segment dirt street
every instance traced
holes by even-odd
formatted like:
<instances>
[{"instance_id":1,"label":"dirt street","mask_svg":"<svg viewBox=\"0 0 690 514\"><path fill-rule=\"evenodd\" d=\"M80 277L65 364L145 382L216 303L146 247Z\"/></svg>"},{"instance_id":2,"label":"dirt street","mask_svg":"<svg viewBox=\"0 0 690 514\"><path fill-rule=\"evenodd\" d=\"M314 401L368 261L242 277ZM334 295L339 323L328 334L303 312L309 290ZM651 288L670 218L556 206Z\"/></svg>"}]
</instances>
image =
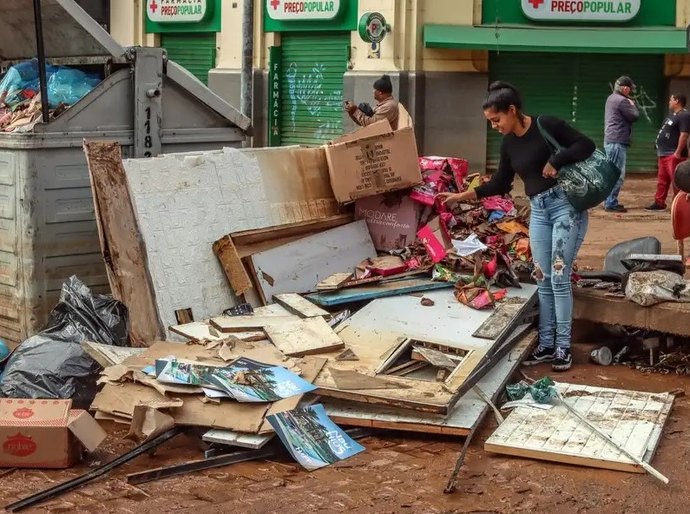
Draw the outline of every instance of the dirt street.
<instances>
[{"instance_id":1,"label":"dirt street","mask_svg":"<svg viewBox=\"0 0 690 514\"><path fill-rule=\"evenodd\" d=\"M271 461L248 463L132 487L122 477L132 472L203 457L192 441L182 437L162 446L155 457L143 456L106 477L28 512L157 513L188 512L197 514L223 512L304 514L310 512L396 513L600 513L683 513L683 498L690 496L689 433L690 408L686 397L676 400L653 465L672 480L667 487L647 475L607 471L492 455L483 450L483 443L497 425L493 417L488 417L473 443L460 477L458 491L451 496L442 493L463 441L457 438L384 432L361 441L368 450L344 463L310 473L303 470L287 456ZM642 208L651 202L654 180L629 180L621 199L632 211L623 215L609 215L600 210L592 213L589 233L581 257L581 265L600 267L605 251L616 242L645 235L655 235L662 240L665 252L676 251L670 234L669 214L647 214ZM587 361L591 345L581 344L575 347L575 367L558 377L561 381L660 392L686 387L690 392L690 378L676 376L649 375L623 367L600 367ZM88 470L88 465L66 471L0 471L0 506ZM133 444L121 440L126 431L119 425L103 424L112 436L91 464L103 463L130 449ZM552 372L548 366L522 368L529 377L537 378Z\"/></svg>"}]
</instances>

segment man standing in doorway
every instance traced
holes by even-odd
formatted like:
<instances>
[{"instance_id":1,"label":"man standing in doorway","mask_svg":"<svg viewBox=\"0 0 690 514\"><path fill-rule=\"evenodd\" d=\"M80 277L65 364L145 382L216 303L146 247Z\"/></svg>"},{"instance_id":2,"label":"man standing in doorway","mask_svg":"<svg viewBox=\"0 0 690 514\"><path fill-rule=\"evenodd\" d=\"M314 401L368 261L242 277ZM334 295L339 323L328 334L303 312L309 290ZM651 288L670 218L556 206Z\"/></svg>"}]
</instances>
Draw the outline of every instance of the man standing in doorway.
<instances>
[{"instance_id":1,"label":"man standing in doorway","mask_svg":"<svg viewBox=\"0 0 690 514\"><path fill-rule=\"evenodd\" d=\"M648 211L662 211L666 209L666 201L669 190L673 186L673 197L679 192L674 184L674 177L676 166L687 159L688 155L687 143L690 130L690 114L686 109L686 96L681 94L675 94L670 97L669 104L670 114L664 121L657 138L656 144L658 159L658 177L657 190L654 203L647 208Z\"/></svg>"},{"instance_id":2,"label":"man standing in doorway","mask_svg":"<svg viewBox=\"0 0 690 514\"><path fill-rule=\"evenodd\" d=\"M610 195L605 201L604 205L606 212L627 212L624 206L618 202L618 197L624 182L627 151L632 139L632 126L639 118L640 112L631 97L635 86L630 77L622 76L617 79L614 88L614 92L608 97L605 107L605 128L604 145L607 156L621 171L621 176Z\"/></svg>"},{"instance_id":3,"label":"man standing in doorway","mask_svg":"<svg viewBox=\"0 0 690 514\"><path fill-rule=\"evenodd\" d=\"M358 125L364 127L372 124L383 119L387 119L394 131L398 129L399 112L399 106L398 101L393 98L392 94L393 88L391 80L388 75L384 75L374 82L374 97L377 102L376 106L372 111L368 104L362 104L359 107L350 101L345 102L345 109L353 121Z\"/></svg>"}]
</instances>

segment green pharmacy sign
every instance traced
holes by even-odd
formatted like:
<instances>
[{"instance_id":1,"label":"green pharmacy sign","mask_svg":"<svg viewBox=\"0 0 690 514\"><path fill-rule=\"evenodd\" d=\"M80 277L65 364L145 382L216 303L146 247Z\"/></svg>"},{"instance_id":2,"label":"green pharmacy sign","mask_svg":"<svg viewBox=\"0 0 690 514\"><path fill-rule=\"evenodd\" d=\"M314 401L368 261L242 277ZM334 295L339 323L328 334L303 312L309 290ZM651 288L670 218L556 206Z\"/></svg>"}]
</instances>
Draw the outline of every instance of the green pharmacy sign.
<instances>
[{"instance_id":1,"label":"green pharmacy sign","mask_svg":"<svg viewBox=\"0 0 690 514\"><path fill-rule=\"evenodd\" d=\"M587 22L615 22L622 23L627 22L636 17L640 10L642 0L521 0L521 5L524 15L531 20L546 22L550 21Z\"/></svg>"}]
</instances>

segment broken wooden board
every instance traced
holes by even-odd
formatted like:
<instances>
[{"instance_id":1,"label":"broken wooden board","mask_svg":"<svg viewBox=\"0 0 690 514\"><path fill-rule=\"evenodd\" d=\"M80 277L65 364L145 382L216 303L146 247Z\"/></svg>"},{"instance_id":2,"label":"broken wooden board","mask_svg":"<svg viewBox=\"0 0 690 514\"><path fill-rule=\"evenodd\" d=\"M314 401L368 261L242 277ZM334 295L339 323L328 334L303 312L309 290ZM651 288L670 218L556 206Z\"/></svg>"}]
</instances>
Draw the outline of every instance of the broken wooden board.
<instances>
[{"instance_id":1,"label":"broken wooden board","mask_svg":"<svg viewBox=\"0 0 690 514\"><path fill-rule=\"evenodd\" d=\"M266 327L283 325L292 322L299 321L300 318L293 316L268 316L251 315L247 316L222 316L210 319L211 326L223 333L227 333L264 330Z\"/></svg>"},{"instance_id":2,"label":"broken wooden board","mask_svg":"<svg viewBox=\"0 0 690 514\"><path fill-rule=\"evenodd\" d=\"M392 389L409 388L410 386L403 383L390 381L380 377L367 375L349 370L340 370L333 367L330 371L331 376L339 389L346 390L387 389Z\"/></svg>"},{"instance_id":3,"label":"broken wooden board","mask_svg":"<svg viewBox=\"0 0 690 514\"><path fill-rule=\"evenodd\" d=\"M524 298L506 298L503 302L498 305L491 315L479 328L473 335L475 337L492 340L500 336L515 319L519 312L522 311L524 304Z\"/></svg>"},{"instance_id":4,"label":"broken wooden board","mask_svg":"<svg viewBox=\"0 0 690 514\"><path fill-rule=\"evenodd\" d=\"M406 296L374 300L346 321L337 331L345 345L357 355L360 360L353 362L330 361L314 383L318 388L318 394L325 397L447 415L461 396L460 392L482 377L475 373L493 351L502 346L512 333L507 333L492 342L471 336L492 313L472 309L458 302L451 291L438 291L426 294L435 302L434 306L424 307L419 304L419 299L413 296ZM387 380L400 381L412 387L400 390L346 391L340 390L330 374L331 369L350 370L374 376L377 370L383 372L383 363L395 358L396 352L407 339L464 351L466 355L445 381L425 380L413 376L405 377L384 376ZM526 298L525 309L529 308L536 300L536 285L523 284L522 289L510 289L510 294Z\"/></svg>"},{"instance_id":5,"label":"broken wooden board","mask_svg":"<svg viewBox=\"0 0 690 514\"><path fill-rule=\"evenodd\" d=\"M282 244L320 232L341 226L352 222L355 217L351 214L340 214L328 217L266 228L237 232L230 234L235 246L244 250L251 246L273 241L281 241ZM257 252L253 251L247 253L243 251L241 256L246 256ZM285 242L288 239L292 240Z\"/></svg>"},{"instance_id":6,"label":"broken wooden board","mask_svg":"<svg viewBox=\"0 0 690 514\"><path fill-rule=\"evenodd\" d=\"M631 472L644 473L643 469L597 434L570 412L565 406L556 404L551 410L544 410L522 407L515 408L485 443L485 450L496 453L583 466ZM660 439L675 397L667 393L660 394L560 383L556 385L567 403L579 412L589 421L631 454L646 462L650 463Z\"/></svg>"},{"instance_id":7,"label":"broken wooden board","mask_svg":"<svg viewBox=\"0 0 690 514\"><path fill-rule=\"evenodd\" d=\"M690 323L686 322L690 315L690 303L679 303L667 302L648 307L641 306L624 298L608 297L605 291L594 290L574 287L573 291L574 297L574 319L606 324L626 326L683 336L690 337Z\"/></svg>"},{"instance_id":8,"label":"broken wooden board","mask_svg":"<svg viewBox=\"0 0 690 514\"><path fill-rule=\"evenodd\" d=\"M238 296L244 294L253 287L249 276L241 260L230 236L226 236L213 243L212 248L220 263L231 287Z\"/></svg>"},{"instance_id":9,"label":"broken wooden board","mask_svg":"<svg viewBox=\"0 0 690 514\"><path fill-rule=\"evenodd\" d=\"M273 439L274 434L261 435L240 433L231 431L213 429L207 432L202 436L202 440L209 443L253 449L260 449Z\"/></svg>"},{"instance_id":10,"label":"broken wooden board","mask_svg":"<svg viewBox=\"0 0 690 514\"><path fill-rule=\"evenodd\" d=\"M354 264L376 255L366 222L362 220L301 239L285 245L253 255L249 257L252 267L256 274L259 287L265 298L269 299L278 294L285 293L303 293L314 291L318 283L334 273L352 268Z\"/></svg>"},{"instance_id":11,"label":"broken wooden board","mask_svg":"<svg viewBox=\"0 0 690 514\"><path fill-rule=\"evenodd\" d=\"M293 293L274 295L274 301L281 305L291 313L299 316L303 318L320 317L329 316L330 314L305 298L298 294Z\"/></svg>"},{"instance_id":12,"label":"broken wooden board","mask_svg":"<svg viewBox=\"0 0 690 514\"><path fill-rule=\"evenodd\" d=\"M436 367L445 368L452 370L457 366L458 361L453 359L449 355L437 350L420 346L414 346L412 352L412 359L417 360L424 361L429 363Z\"/></svg>"},{"instance_id":13,"label":"broken wooden board","mask_svg":"<svg viewBox=\"0 0 690 514\"><path fill-rule=\"evenodd\" d=\"M101 250L113 296L128 307L130 323L130 336L133 346L147 346L154 341L165 339L165 330L158 313L152 278L147 266L146 249L140 237L139 227L126 172L123 166L121 146L117 143L99 142L84 142L84 147L90 178Z\"/></svg>"},{"instance_id":14,"label":"broken wooden board","mask_svg":"<svg viewBox=\"0 0 690 514\"><path fill-rule=\"evenodd\" d=\"M341 289L335 292L319 292L310 294L306 296L307 299L319 305L330 307L342 305L350 303L403 295L414 293L453 288L455 284L446 282L440 282L425 278L402 278L404 279L388 281L380 284L368 285L355 288L347 288Z\"/></svg>"},{"instance_id":15,"label":"broken wooden board","mask_svg":"<svg viewBox=\"0 0 690 514\"><path fill-rule=\"evenodd\" d=\"M127 359L133 356L138 355L146 351L146 348L141 348L121 347L85 341L81 343L82 348L98 363L105 368L121 364Z\"/></svg>"},{"instance_id":16,"label":"broken wooden board","mask_svg":"<svg viewBox=\"0 0 690 514\"><path fill-rule=\"evenodd\" d=\"M306 355L324 353L344 348L344 343L322 317L299 319L276 324L271 324L264 326L264 331L273 344L285 355L291 357L300 357Z\"/></svg>"},{"instance_id":17,"label":"broken wooden board","mask_svg":"<svg viewBox=\"0 0 690 514\"><path fill-rule=\"evenodd\" d=\"M462 397L447 416L443 415L349 402L332 399L323 399L323 404L329 416L336 423L340 425L414 432L460 436L467 436L475 426L479 425L490 410L489 406L483 401L475 390L471 390ZM522 361L529 353L536 339L536 331L522 336L512 351L499 362L477 385L481 391L495 402L503 394L505 386Z\"/></svg>"},{"instance_id":18,"label":"broken wooden board","mask_svg":"<svg viewBox=\"0 0 690 514\"><path fill-rule=\"evenodd\" d=\"M330 276L318 283L316 289L320 291L331 291L340 289L348 281L353 278L353 273L349 272L343 272L339 273L336 273Z\"/></svg>"},{"instance_id":19,"label":"broken wooden board","mask_svg":"<svg viewBox=\"0 0 690 514\"><path fill-rule=\"evenodd\" d=\"M224 339L229 334L224 334L209 325L208 322L194 322L187 324L174 326L170 327L170 331L174 333L182 336L190 340L196 340L219 341ZM262 331L248 331L244 332L235 332L230 335L244 341L256 341L265 340L267 335Z\"/></svg>"}]
</instances>

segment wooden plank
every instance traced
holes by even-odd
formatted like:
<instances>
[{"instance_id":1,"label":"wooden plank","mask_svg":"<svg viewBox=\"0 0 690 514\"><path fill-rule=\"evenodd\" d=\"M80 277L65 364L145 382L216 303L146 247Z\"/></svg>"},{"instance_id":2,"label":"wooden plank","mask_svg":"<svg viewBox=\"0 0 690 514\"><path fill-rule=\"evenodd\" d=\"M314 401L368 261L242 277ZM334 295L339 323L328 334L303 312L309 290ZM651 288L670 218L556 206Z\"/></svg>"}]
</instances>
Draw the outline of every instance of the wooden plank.
<instances>
[{"instance_id":1,"label":"wooden plank","mask_svg":"<svg viewBox=\"0 0 690 514\"><path fill-rule=\"evenodd\" d=\"M95 213L100 241L101 250L113 296L128 306L130 321L130 337L132 346L147 346L157 340L165 339L165 331L158 313L152 280L146 265L146 250L142 241L125 170L123 166L121 149L119 143L85 142L84 147L92 189Z\"/></svg>"},{"instance_id":2,"label":"wooden plank","mask_svg":"<svg viewBox=\"0 0 690 514\"><path fill-rule=\"evenodd\" d=\"M276 295L275 294L274 300L290 312L303 318L317 317L322 316L329 316L330 313L322 309L300 295L293 293Z\"/></svg>"},{"instance_id":3,"label":"wooden plank","mask_svg":"<svg viewBox=\"0 0 690 514\"><path fill-rule=\"evenodd\" d=\"M348 390L383 389L404 389L412 387L401 381L397 381L380 378L376 376L372 376L350 370L341 370L334 368L329 371L339 389Z\"/></svg>"},{"instance_id":4,"label":"wooden plank","mask_svg":"<svg viewBox=\"0 0 690 514\"><path fill-rule=\"evenodd\" d=\"M475 337L492 340L498 338L503 332L513 321L517 315L522 309L524 305L524 299L515 299L518 301L506 301L500 304L492 314L479 328L473 335Z\"/></svg>"},{"instance_id":5,"label":"wooden plank","mask_svg":"<svg viewBox=\"0 0 690 514\"><path fill-rule=\"evenodd\" d=\"M319 305L330 307L356 302L365 301L420 292L447 289L454 287L452 283L434 281L424 278L406 278L404 279L387 282L381 284L369 285L351 289L349 288L330 293L319 292L310 294L306 296L307 299Z\"/></svg>"},{"instance_id":6,"label":"wooden plank","mask_svg":"<svg viewBox=\"0 0 690 514\"><path fill-rule=\"evenodd\" d=\"M324 219L312 220L272 227L236 232L229 235L236 246L245 246L272 240L294 237L301 237L351 223L354 218L353 214L343 214L329 217Z\"/></svg>"},{"instance_id":7,"label":"wooden plank","mask_svg":"<svg viewBox=\"0 0 690 514\"><path fill-rule=\"evenodd\" d=\"M322 317L300 319L274 324L269 324L264 327L267 336L280 351L287 356L299 357L312 354L323 353L344 348L344 343Z\"/></svg>"},{"instance_id":8,"label":"wooden plank","mask_svg":"<svg viewBox=\"0 0 690 514\"><path fill-rule=\"evenodd\" d=\"M353 277L353 273L349 272L344 272L342 273L336 273L332 275L318 283L316 289L320 291L329 291L336 290L340 289L343 285Z\"/></svg>"},{"instance_id":9,"label":"wooden plank","mask_svg":"<svg viewBox=\"0 0 690 514\"><path fill-rule=\"evenodd\" d=\"M516 408L486 442L485 449L492 452L590 467L642 473L643 469L623 453L609 444L563 406L557 405L549 411L525 408ZM649 462L657 445L674 399L673 395L648 393L560 383L557 387L567 402L600 430L605 433L632 455Z\"/></svg>"},{"instance_id":10,"label":"wooden plank","mask_svg":"<svg viewBox=\"0 0 690 514\"><path fill-rule=\"evenodd\" d=\"M490 409L473 389L461 398L448 415L444 415L349 402L325 398L322 402L329 416L335 422L341 425L415 432L431 434L442 434L460 436L467 436L474 427L482 421ZM520 340L513 350L500 361L478 384L481 391L495 402L503 393L505 386L524 358L529 352L536 338L536 332L532 332Z\"/></svg>"},{"instance_id":11,"label":"wooden plank","mask_svg":"<svg viewBox=\"0 0 690 514\"><path fill-rule=\"evenodd\" d=\"M85 341L81 343L82 348L96 361L105 368L121 364L127 359L133 356L142 354L146 349L142 348L121 347Z\"/></svg>"},{"instance_id":12,"label":"wooden plank","mask_svg":"<svg viewBox=\"0 0 690 514\"><path fill-rule=\"evenodd\" d=\"M214 242L212 248L220 263L224 271L229 283L236 295L243 295L253 287L251 280L238 254L232 239L230 236L226 236Z\"/></svg>"},{"instance_id":13,"label":"wooden plank","mask_svg":"<svg viewBox=\"0 0 690 514\"><path fill-rule=\"evenodd\" d=\"M227 333L264 330L270 326L278 326L299 320L296 316L267 316L252 315L248 316L222 316L210 319L211 326L223 333Z\"/></svg>"},{"instance_id":14,"label":"wooden plank","mask_svg":"<svg viewBox=\"0 0 690 514\"><path fill-rule=\"evenodd\" d=\"M447 369L452 370L458 365L458 361L453 359L449 356L437 350L430 348L426 348L422 346L414 346L411 358L414 360L418 360L427 362L434 366Z\"/></svg>"},{"instance_id":15,"label":"wooden plank","mask_svg":"<svg viewBox=\"0 0 690 514\"><path fill-rule=\"evenodd\" d=\"M690 315L690 303L681 303L667 302L649 307L644 307L622 298L607 297L605 291L586 289L575 287L574 292L574 319L614 325L621 325L690 337L690 324L686 321Z\"/></svg>"},{"instance_id":16,"label":"wooden plank","mask_svg":"<svg viewBox=\"0 0 690 514\"><path fill-rule=\"evenodd\" d=\"M365 220L356 222L304 238L285 245L249 257L258 279L258 286L263 292L264 298L272 298L275 294L314 291L320 281L336 272L346 270L365 259L377 256Z\"/></svg>"},{"instance_id":17,"label":"wooden plank","mask_svg":"<svg viewBox=\"0 0 690 514\"><path fill-rule=\"evenodd\" d=\"M191 340L200 340L217 341L223 339L228 336L219 332L208 324L208 322L194 322L188 324L171 326L170 331ZM245 331L241 332L234 332L230 335L246 342L265 340L267 335L262 331Z\"/></svg>"}]
</instances>

